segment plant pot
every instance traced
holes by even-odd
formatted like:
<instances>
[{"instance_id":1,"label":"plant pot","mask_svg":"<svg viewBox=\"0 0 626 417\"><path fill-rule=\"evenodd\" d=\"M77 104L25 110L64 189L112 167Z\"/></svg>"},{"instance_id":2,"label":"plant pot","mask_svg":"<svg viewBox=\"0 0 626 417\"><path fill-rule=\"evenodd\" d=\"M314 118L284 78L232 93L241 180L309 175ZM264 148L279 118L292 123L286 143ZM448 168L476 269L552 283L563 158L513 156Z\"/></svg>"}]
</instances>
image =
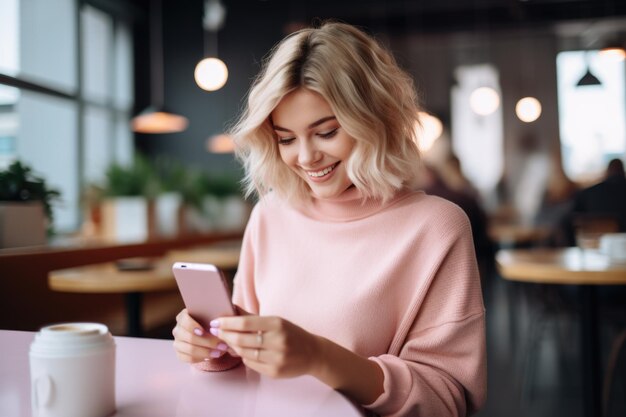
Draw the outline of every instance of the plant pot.
<instances>
[{"instance_id":1,"label":"plant pot","mask_svg":"<svg viewBox=\"0 0 626 417\"><path fill-rule=\"evenodd\" d=\"M237 196L231 196L221 200L221 210L219 218L216 222L217 229L225 231L237 231L242 230L245 228L250 212L250 208L246 201Z\"/></svg>"},{"instance_id":2,"label":"plant pot","mask_svg":"<svg viewBox=\"0 0 626 417\"><path fill-rule=\"evenodd\" d=\"M0 248L5 248L38 245L46 244L46 219L42 203L38 201L30 202L0 202Z\"/></svg>"},{"instance_id":3,"label":"plant pot","mask_svg":"<svg viewBox=\"0 0 626 417\"><path fill-rule=\"evenodd\" d=\"M182 197L180 193L172 192L160 194L155 200L155 206L156 226L158 235L164 237L173 237L179 234L181 228L179 227L182 207Z\"/></svg>"},{"instance_id":4,"label":"plant pot","mask_svg":"<svg viewBox=\"0 0 626 417\"><path fill-rule=\"evenodd\" d=\"M117 197L106 199L102 204L102 234L104 238L113 240L119 242L138 242L148 240L156 236L156 226L154 208L154 203L143 197Z\"/></svg>"}]
</instances>

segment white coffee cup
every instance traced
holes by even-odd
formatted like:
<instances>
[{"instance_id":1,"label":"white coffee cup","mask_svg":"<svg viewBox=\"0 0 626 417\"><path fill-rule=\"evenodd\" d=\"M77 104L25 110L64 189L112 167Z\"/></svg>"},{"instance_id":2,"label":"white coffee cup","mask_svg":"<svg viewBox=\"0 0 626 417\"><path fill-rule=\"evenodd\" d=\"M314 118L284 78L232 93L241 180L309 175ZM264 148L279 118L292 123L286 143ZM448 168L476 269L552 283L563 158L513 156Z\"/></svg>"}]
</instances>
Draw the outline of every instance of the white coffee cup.
<instances>
[{"instance_id":1,"label":"white coffee cup","mask_svg":"<svg viewBox=\"0 0 626 417\"><path fill-rule=\"evenodd\" d=\"M36 335L30 347L31 402L33 416L40 417L105 417L115 412L115 342L105 325L97 323L65 323L44 327Z\"/></svg>"},{"instance_id":2,"label":"white coffee cup","mask_svg":"<svg viewBox=\"0 0 626 417\"><path fill-rule=\"evenodd\" d=\"M616 262L626 262L626 233L611 233L605 234L600 238L600 251L610 259Z\"/></svg>"}]
</instances>

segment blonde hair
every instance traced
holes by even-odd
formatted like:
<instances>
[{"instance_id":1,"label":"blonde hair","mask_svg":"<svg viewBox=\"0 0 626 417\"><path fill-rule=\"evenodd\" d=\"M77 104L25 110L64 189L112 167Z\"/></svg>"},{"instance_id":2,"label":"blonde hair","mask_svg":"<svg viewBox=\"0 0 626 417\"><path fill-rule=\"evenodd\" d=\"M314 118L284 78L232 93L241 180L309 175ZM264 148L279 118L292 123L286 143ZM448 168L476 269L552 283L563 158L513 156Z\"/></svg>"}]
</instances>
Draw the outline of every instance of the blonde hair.
<instances>
[{"instance_id":1,"label":"blonde hair","mask_svg":"<svg viewBox=\"0 0 626 417\"><path fill-rule=\"evenodd\" d=\"M411 77L398 67L393 56L373 39L355 27L341 23L326 23L318 28L307 28L291 34L274 47L253 84L248 95L247 106L230 133L234 136L236 156L243 162L245 170L244 183L247 197L255 192L262 196L271 190L288 199L299 199L311 196L306 182L292 172L280 157L277 141L270 120L271 113L285 95L301 87L317 92L328 102L342 128L356 140L353 151L346 164L347 175L365 197L388 199L401 189L415 184L420 160L415 131L418 111L415 88Z\"/></svg>"}]
</instances>

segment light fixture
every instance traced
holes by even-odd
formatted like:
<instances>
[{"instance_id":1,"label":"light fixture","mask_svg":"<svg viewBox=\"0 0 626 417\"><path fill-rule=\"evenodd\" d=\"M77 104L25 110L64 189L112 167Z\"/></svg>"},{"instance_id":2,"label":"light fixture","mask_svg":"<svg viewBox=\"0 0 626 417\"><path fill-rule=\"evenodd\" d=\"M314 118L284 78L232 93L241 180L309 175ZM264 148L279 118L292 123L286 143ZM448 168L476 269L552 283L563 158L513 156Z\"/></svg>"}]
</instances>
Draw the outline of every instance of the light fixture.
<instances>
[{"instance_id":1,"label":"light fixture","mask_svg":"<svg viewBox=\"0 0 626 417\"><path fill-rule=\"evenodd\" d=\"M500 104L500 98L498 93L492 87L478 87L470 94L470 107L477 115L486 116L492 114L497 110Z\"/></svg>"},{"instance_id":2,"label":"light fixture","mask_svg":"<svg viewBox=\"0 0 626 417\"><path fill-rule=\"evenodd\" d=\"M613 61L621 61L626 59L626 52L624 48L620 44L616 43L609 43L599 51L599 55L605 58L607 58Z\"/></svg>"},{"instance_id":3,"label":"light fixture","mask_svg":"<svg viewBox=\"0 0 626 417\"><path fill-rule=\"evenodd\" d=\"M200 61L196 66L194 72L194 78L198 86L207 91L214 91L218 90L224 86L228 77L228 69L224 62L217 58L217 31L223 26L226 10L219 0L205 0L204 7L203 25L204 43L204 52L205 58ZM208 48L210 44L213 48Z\"/></svg>"},{"instance_id":4,"label":"light fixture","mask_svg":"<svg viewBox=\"0 0 626 417\"><path fill-rule=\"evenodd\" d=\"M602 85L601 81L590 71L589 59L586 53L585 58L586 72L576 84L579 87L596 86L600 86Z\"/></svg>"},{"instance_id":5,"label":"light fixture","mask_svg":"<svg viewBox=\"0 0 626 417\"><path fill-rule=\"evenodd\" d=\"M522 121L528 123L532 122L536 120L540 117L542 110L539 100L534 97L524 97L517 102L515 109L517 117Z\"/></svg>"},{"instance_id":6,"label":"light fixture","mask_svg":"<svg viewBox=\"0 0 626 417\"><path fill-rule=\"evenodd\" d=\"M172 133L184 131L189 123L186 117L169 112L164 106L164 89L162 37L162 7L161 0L150 0L150 91L151 104L137 116L133 118L131 123L133 131L140 133L158 134L161 133Z\"/></svg>"},{"instance_id":7,"label":"light fixture","mask_svg":"<svg viewBox=\"0 0 626 417\"><path fill-rule=\"evenodd\" d=\"M217 58L212 57L202 59L196 66L194 72L194 78L199 87L208 91L216 91L225 85L228 77L228 70L224 62Z\"/></svg>"},{"instance_id":8,"label":"light fixture","mask_svg":"<svg viewBox=\"0 0 626 417\"><path fill-rule=\"evenodd\" d=\"M416 124L416 135L420 151L425 152L431 149L435 142L443 134L443 125L440 119L433 115L423 111L419 111L418 114L419 123Z\"/></svg>"},{"instance_id":9,"label":"light fixture","mask_svg":"<svg viewBox=\"0 0 626 417\"><path fill-rule=\"evenodd\" d=\"M220 134L209 137L206 142L207 150L212 153L232 153L234 150L234 143L232 137L226 134Z\"/></svg>"}]
</instances>

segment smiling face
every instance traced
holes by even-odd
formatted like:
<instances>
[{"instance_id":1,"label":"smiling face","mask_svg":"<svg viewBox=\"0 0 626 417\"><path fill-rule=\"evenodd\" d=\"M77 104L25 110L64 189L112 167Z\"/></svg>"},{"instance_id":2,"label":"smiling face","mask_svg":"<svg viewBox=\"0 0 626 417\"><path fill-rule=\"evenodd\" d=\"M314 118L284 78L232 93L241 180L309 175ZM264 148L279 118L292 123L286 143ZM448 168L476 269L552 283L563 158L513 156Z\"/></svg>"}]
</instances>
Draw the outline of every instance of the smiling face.
<instances>
[{"instance_id":1,"label":"smiling face","mask_svg":"<svg viewBox=\"0 0 626 417\"><path fill-rule=\"evenodd\" d=\"M338 196L349 187L352 183L347 174L345 166L354 146L354 139L344 131L337 120L328 103L321 95L305 88L300 88L285 96L276 107L270 116L278 145L281 158L287 166L307 183L314 196L321 198L332 198Z\"/></svg>"}]
</instances>

